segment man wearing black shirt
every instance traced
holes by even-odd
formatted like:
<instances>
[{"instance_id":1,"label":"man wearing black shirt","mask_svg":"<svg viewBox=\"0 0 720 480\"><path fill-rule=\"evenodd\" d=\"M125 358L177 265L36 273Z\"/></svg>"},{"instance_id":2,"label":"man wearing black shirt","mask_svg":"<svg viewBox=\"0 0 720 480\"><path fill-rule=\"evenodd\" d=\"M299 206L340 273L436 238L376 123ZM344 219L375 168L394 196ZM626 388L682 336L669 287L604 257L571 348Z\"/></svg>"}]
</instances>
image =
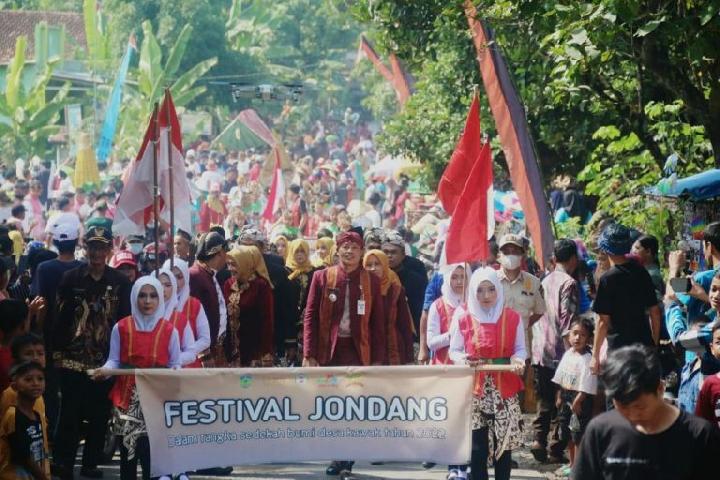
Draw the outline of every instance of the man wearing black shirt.
<instances>
[{"instance_id":1,"label":"man wearing black shirt","mask_svg":"<svg viewBox=\"0 0 720 480\"><path fill-rule=\"evenodd\" d=\"M621 347L638 343L649 346L658 345L661 321L661 314L652 280L646 269L639 264L625 257L630 251L633 242L630 229L618 224L610 224L603 232L598 241L598 248L607 253L612 266L600 279L593 309L599 316L594 339L591 369L596 375L599 370L599 355L603 341L607 338L609 353ZM648 322L648 312L652 320Z\"/></svg>"},{"instance_id":2,"label":"man wearing black shirt","mask_svg":"<svg viewBox=\"0 0 720 480\"><path fill-rule=\"evenodd\" d=\"M109 353L110 335L114 324L124 317L130 315L130 283L127 277L118 271L106 265L106 261L112 249L112 231L102 226L90 226L84 237L88 263L65 273L58 287L57 316L52 326L53 351L53 363L58 370L62 402L54 451L54 459L59 466L61 479L72 479L75 459L80 438L80 426L87 419L86 439L83 454L81 474L89 478L101 478L103 473L97 467L101 460L104 438L111 406L108 396L111 384L107 381L95 382L87 374L87 369L96 369L103 365Z\"/></svg>"},{"instance_id":3,"label":"man wearing black shirt","mask_svg":"<svg viewBox=\"0 0 720 480\"><path fill-rule=\"evenodd\" d=\"M603 369L602 378L606 394L613 402L615 409L600 415L590 422L580 444L578 454L571 476L572 480L705 480L717 477L717 455L720 450L720 431L708 421L696 417L665 402L663 396L665 387L661 380L661 368L657 355L648 347L635 345L621 348L611 353Z\"/></svg>"},{"instance_id":4,"label":"man wearing black shirt","mask_svg":"<svg viewBox=\"0 0 720 480\"><path fill-rule=\"evenodd\" d=\"M418 333L420 330L420 321L424 299L425 291L428 283L427 274L423 271L421 274L418 269L413 266L416 259L407 256L405 252L405 242L401 235L396 231L392 231L387 233L382 246L383 252L387 255L390 268L398 275L401 283L405 290L416 333L416 342L418 339Z\"/></svg>"}]
</instances>

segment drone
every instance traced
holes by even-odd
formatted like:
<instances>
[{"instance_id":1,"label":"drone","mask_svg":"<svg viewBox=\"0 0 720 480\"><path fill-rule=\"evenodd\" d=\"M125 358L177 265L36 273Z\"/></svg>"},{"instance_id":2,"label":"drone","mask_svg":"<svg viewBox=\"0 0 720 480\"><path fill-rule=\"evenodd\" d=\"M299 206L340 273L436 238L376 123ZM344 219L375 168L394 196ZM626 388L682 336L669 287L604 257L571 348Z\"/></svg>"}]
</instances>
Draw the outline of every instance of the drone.
<instances>
[{"instance_id":1,"label":"drone","mask_svg":"<svg viewBox=\"0 0 720 480\"><path fill-rule=\"evenodd\" d=\"M235 103L242 98L255 98L263 101L280 100L288 100L294 103L299 103L301 95L303 94L303 85L298 83L284 84L261 84L257 85L238 83L230 83L232 97Z\"/></svg>"}]
</instances>

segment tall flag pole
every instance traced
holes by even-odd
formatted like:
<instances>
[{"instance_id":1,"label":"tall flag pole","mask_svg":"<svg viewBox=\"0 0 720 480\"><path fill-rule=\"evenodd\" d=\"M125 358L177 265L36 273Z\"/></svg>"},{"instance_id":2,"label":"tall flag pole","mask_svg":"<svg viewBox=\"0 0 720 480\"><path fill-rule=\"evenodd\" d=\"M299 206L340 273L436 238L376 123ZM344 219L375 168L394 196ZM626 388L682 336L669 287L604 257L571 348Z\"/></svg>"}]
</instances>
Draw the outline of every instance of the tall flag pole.
<instances>
[{"instance_id":1,"label":"tall flag pole","mask_svg":"<svg viewBox=\"0 0 720 480\"><path fill-rule=\"evenodd\" d=\"M171 180L169 183L169 193L170 223L170 240L169 252L171 268L174 267L174 250L175 220L174 197L173 164L171 150L171 141L166 141L166 150L168 162L168 173ZM170 98L170 90L166 88L165 93L164 104L165 116L168 132L167 134L168 138L172 138L172 133L173 131L170 116L170 109L168 105Z\"/></svg>"},{"instance_id":2,"label":"tall flag pole","mask_svg":"<svg viewBox=\"0 0 720 480\"><path fill-rule=\"evenodd\" d=\"M158 174L158 159L159 129L159 123L157 120L158 103L155 102L154 107L155 119L153 132L152 147L153 171L153 202L154 232L154 239L156 262L155 274L158 279L159 277L159 256L159 204L160 198Z\"/></svg>"},{"instance_id":3,"label":"tall flag pole","mask_svg":"<svg viewBox=\"0 0 720 480\"><path fill-rule=\"evenodd\" d=\"M524 110L513 84L505 61L496 44L492 31L484 25L477 16L477 11L470 0L465 0L465 11L469 26L472 32L480 71L491 109L506 158L513 187L519 198L526 220L527 227L537 254L537 261L543 267L548 264L553 249L554 237L551 225L552 219L544 192L541 175L530 135Z\"/></svg>"},{"instance_id":4,"label":"tall flag pole","mask_svg":"<svg viewBox=\"0 0 720 480\"><path fill-rule=\"evenodd\" d=\"M106 164L111 151L120 110L123 86L124 85L133 52L137 50L135 37L133 33L129 39L126 51L121 63L111 94L108 100L103 124L96 152L97 161L101 164Z\"/></svg>"}]
</instances>

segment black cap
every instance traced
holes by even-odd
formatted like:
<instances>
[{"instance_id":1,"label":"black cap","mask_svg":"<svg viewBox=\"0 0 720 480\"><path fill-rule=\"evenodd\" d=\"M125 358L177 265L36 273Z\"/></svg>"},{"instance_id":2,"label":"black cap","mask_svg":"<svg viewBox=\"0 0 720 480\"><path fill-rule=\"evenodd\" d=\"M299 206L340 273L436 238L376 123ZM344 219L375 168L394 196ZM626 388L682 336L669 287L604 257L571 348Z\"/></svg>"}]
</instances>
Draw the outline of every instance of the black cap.
<instances>
[{"instance_id":1,"label":"black cap","mask_svg":"<svg viewBox=\"0 0 720 480\"><path fill-rule=\"evenodd\" d=\"M100 242L106 244L112 244L113 237L112 236L112 230L103 226L91 226L87 231L84 237L85 243L94 242Z\"/></svg>"},{"instance_id":2,"label":"black cap","mask_svg":"<svg viewBox=\"0 0 720 480\"><path fill-rule=\"evenodd\" d=\"M202 261L206 260L210 258L224 250L227 251L227 242L218 232L210 232L200 236L197 247L197 258Z\"/></svg>"}]
</instances>

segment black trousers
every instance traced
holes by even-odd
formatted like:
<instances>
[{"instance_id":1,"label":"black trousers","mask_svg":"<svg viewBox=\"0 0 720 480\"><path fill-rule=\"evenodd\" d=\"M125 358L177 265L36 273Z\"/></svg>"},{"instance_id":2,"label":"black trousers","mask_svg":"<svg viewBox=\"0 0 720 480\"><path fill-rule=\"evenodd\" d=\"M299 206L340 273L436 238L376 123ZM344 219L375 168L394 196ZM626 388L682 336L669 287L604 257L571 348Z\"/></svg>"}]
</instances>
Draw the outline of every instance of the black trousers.
<instances>
[{"instance_id":1,"label":"black trousers","mask_svg":"<svg viewBox=\"0 0 720 480\"><path fill-rule=\"evenodd\" d=\"M85 372L79 372L66 369L57 369L60 383L61 402L57 432L55 440L55 463L67 468L72 469L74 465L80 438L80 428L83 421L87 420L87 427L82 462L82 467L95 467L101 463L105 435L110 414L111 404L108 395L112 384L108 381L98 382L93 381Z\"/></svg>"},{"instance_id":2,"label":"black trousers","mask_svg":"<svg viewBox=\"0 0 720 480\"><path fill-rule=\"evenodd\" d=\"M472 431L472 436L471 469L472 480L489 480L488 467L488 459L490 455L489 448L489 429L487 427ZM512 456L511 458L511 451L505 451L500 457L494 459L494 480L510 480Z\"/></svg>"},{"instance_id":3,"label":"black trousers","mask_svg":"<svg viewBox=\"0 0 720 480\"><path fill-rule=\"evenodd\" d=\"M150 480L150 453L149 440L147 436L140 436L137 441L134 459L128 459L128 452L125 446L121 444L120 449L120 480L136 480L137 476L137 466L140 462L143 480Z\"/></svg>"},{"instance_id":4,"label":"black trousers","mask_svg":"<svg viewBox=\"0 0 720 480\"><path fill-rule=\"evenodd\" d=\"M555 370L550 368L537 365L533 365L535 375L534 384L537 400L537 413L535 418L532 423L534 434L534 440L538 442L544 447L548 447L548 435L550 435L549 449L551 455L561 457L567 445L567 439L563 437L558 419L558 412L556 406L556 397L558 390L558 386L552 382Z\"/></svg>"}]
</instances>

